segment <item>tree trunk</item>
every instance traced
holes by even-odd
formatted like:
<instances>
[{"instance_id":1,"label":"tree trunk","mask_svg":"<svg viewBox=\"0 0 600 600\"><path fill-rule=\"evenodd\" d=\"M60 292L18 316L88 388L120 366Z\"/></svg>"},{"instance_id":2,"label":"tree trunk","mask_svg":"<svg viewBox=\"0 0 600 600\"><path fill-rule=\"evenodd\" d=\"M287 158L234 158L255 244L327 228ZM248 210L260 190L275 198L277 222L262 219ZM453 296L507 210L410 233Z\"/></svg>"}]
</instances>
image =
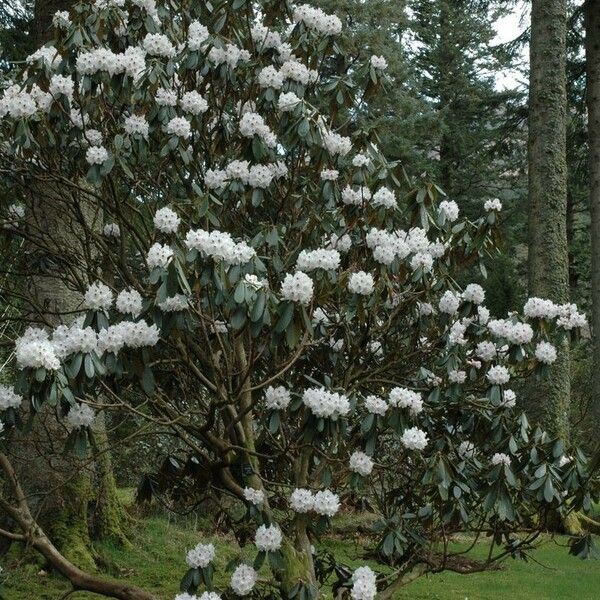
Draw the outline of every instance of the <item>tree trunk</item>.
<instances>
[{"instance_id":1,"label":"tree trunk","mask_svg":"<svg viewBox=\"0 0 600 600\"><path fill-rule=\"evenodd\" d=\"M125 522L125 512L117 496L104 420L99 418L95 427L95 433L101 452L96 460L80 461L63 453L66 430L56 419L55 410L45 406L38 416L33 430L20 437L12 450L22 481L36 502L40 520L66 558L80 567L91 569L95 567L91 549L90 536L99 539L110 538L118 542L127 543L122 529ZM35 240L32 251L28 256L31 276L27 283L27 294L30 300L29 314L48 326L71 322L81 308L81 289L94 265L94 250L83 231L100 227L100 216L86 197L85 188L74 191L34 180L30 183L31 195L28 208L28 230ZM67 10L74 4L73 0L36 0L31 32L37 48L51 38L51 19L56 10Z\"/></svg>"},{"instance_id":2,"label":"tree trunk","mask_svg":"<svg viewBox=\"0 0 600 600\"><path fill-rule=\"evenodd\" d=\"M600 265L600 0L587 0L584 5L585 15L586 41L586 73L587 77L586 98L588 117L589 176L590 194L591 234L591 268L592 306L593 364L593 397L595 418L600 422Z\"/></svg>"},{"instance_id":3,"label":"tree trunk","mask_svg":"<svg viewBox=\"0 0 600 600\"><path fill-rule=\"evenodd\" d=\"M529 295L547 298L559 303L569 302L568 276L568 256L566 222L567 198L566 135L566 27L567 13L566 0L533 0L531 19L528 162L529 166ZM559 357L546 380L532 386L530 392L529 411L534 419L541 421L552 433L567 438L569 431L570 372L569 342L566 336L559 346Z\"/></svg>"}]
</instances>

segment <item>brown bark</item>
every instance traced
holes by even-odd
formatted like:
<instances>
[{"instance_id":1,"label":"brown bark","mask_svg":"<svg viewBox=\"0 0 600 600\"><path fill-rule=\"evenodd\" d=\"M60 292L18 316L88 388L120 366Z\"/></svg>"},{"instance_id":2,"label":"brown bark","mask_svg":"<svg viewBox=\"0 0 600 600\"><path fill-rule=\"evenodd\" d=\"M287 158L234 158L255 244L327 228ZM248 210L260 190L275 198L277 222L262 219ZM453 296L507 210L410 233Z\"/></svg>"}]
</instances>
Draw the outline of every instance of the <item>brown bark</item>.
<instances>
[{"instance_id":1,"label":"brown bark","mask_svg":"<svg viewBox=\"0 0 600 600\"><path fill-rule=\"evenodd\" d=\"M533 0L531 18L529 124L528 156L529 174L529 295L547 298L561 304L569 301L567 230L566 103L566 31L567 11L566 0ZM568 341L565 337L559 348L559 356L548 378L531 386L528 409L534 419L543 422L544 426L555 434L567 438L569 431L570 365Z\"/></svg>"},{"instance_id":2,"label":"brown bark","mask_svg":"<svg viewBox=\"0 0 600 600\"><path fill-rule=\"evenodd\" d=\"M592 317L591 321L593 341L593 392L594 410L596 418L600 423L600 0L587 0L584 5L585 15L586 41L586 73L587 77L586 98L588 117L589 177L589 183L591 223L591 257Z\"/></svg>"}]
</instances>

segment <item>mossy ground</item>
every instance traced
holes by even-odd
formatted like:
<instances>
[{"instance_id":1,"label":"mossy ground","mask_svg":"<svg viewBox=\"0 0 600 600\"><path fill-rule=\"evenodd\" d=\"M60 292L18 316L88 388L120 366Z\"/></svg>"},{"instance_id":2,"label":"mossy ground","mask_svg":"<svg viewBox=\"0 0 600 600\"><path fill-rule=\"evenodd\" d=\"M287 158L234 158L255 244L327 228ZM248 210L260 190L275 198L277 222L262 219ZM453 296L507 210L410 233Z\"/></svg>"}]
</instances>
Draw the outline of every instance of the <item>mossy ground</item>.
<instances>
[{"instance_id":1,"label":"mossy ground","mask_svg":"<svg viewBox=\"0 0 600 600\"><path fill-rule=\"evenodd\" d=\"M526 562L509 560L501 571L466 576L448 573L423 578L412 584L396 596L397 600L498 600L508 598L512 600L600 600L600 561L582 561L568 555L564 538L549 539L533 554L535 561ZM132 547L126 548L117 543L106 542L93 547L98 557L96 562L105 574L120 579L124 579L155 592L160 599L173 600L185 568L184 551L199 542L208 540L200 532L209 528L209 523L189 518L169 519L163 515L143 517L131 530ZM1 600L60 600L69 589L69 585L60 577L46 573L40 565L29 558L18 558L17 553L12 553L2 559L4 585L0 593ZM350 559L363 551L359 534L351 530L358 524L355 518L343 517L335 525L345 532L342 536L333 536L324 540L322 546L335 554L348 564L357 566L365 561ZM211 538L217 547L217 583L225 586L229 576L223 574L225 565L233 558L242 558L244 554L229 536ZM69 600L98 600L101 596L81 592L69 595ZM474 553L484 553L484 548L479 546Z\"/></svg>"}]
</instances>

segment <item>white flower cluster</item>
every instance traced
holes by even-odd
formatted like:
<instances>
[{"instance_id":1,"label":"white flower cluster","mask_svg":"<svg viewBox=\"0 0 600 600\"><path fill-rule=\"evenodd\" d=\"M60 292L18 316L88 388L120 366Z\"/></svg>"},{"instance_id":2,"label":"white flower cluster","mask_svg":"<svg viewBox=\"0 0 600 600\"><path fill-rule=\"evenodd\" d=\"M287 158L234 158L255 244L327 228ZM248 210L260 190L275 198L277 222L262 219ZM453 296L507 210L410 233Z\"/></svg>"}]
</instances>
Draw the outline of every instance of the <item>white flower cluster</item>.
<instances>
[{"instance_id":1,"label":"white flower cluster","mask_svg":"<svg viewBox=\"0 0 600 600\"><path fill-rule=\"evenodd\" d=\"M403 433L400 440L403 445L408 449L415 450L424 450L428 443L428 438L426 433L417 427L413 427L405 430Z\"/></svg>"},{"instance_id":2,"label":"white flower cluster","mask_svg":"<svg viewBox=\"0 0 600 600\"><path fill-rule=\"evenodd\" d=\"M166 132L171 135L185 139L190 138L192 131L190 122L186 118L182 117L173 117L168 123L166 127Z\"/></svg>"},{"instance_id":3,"label":"white flower cluster","mask_svg":"<svg viewBox=\"0 0 600 600\"><path fill-rule=\"evenodd\" d=\"M254 112L247 112L242 115L239 124L239 131L242 136L251 138L257 135L265 144L265 145L272 148L276 146L277 142L276 136L265 122L262 116Z\"/></svg>"},{"instance_id":4,"label":"white flower cluster","mask_svg":"<svg viewBox=\"0 0 600 600\"><path fill-rule=\"evenodd\" d=\"M489 362L496 358L497 354L497 350L496 346L493 342L487 341L483 341L478 343L475 350L475 354L484 361Z\"/></svg>"},{"instance_id":5,"label":"white flower cluster","mask_svg":"<svg viewBox=\"0 0 600 600\"><path fill-rule=\"evenodd\" d=\"M555 347L549 342L542 341L537 344L535 351L535 356L538 361L545 364L551 364L555 362L557 358L557 351Z\"/></svg>"},{"instance_id":6,"label":"white flower cluster","mask_svg":"<svg viewBox=\"0 0 600 600\"><path fill-rule=\"evenodd\" d=\"M230 586L236 595L243 596L250 594L258 579L258 574L251 566L244 564L239 564L231 575Z\"/></svg>"},{"instance_id":7,"label":"white flower cluster","mask_svg":"<svg viewBox=\"0 0 600 600\"><path fill-rule=\"evenodd\" d=\"M510 457L506 454L502 453L496 453L492 456L491 460L491 464L495 466L499 465L510 466L511 462L511 461Z\"/></svg>"},{"instance_id":8,"label":"white flower cluster","mask_svg":"<svg viewBox=\"0 0 600 600\"><path fill-rule=\"evenodd\" d=\"M323 145L330 155L334 156L338 155L343 157L349 153L352 147L350 138L342 136L334 132L328 131L324 131L322 134Z\"/></svg>"},{"instance_id":9,"label":"white flower cluster","mask_svg":"<svg viewBox=\"0 0 600 600\"><path fill-rule=\"evenodd\" d=\"M329 490L323 490L313 494L310 490L302 488L296 488L290 497L290 506L296 513L304 514L313 511L320 515L332 517L338 512L340 505L339 496Z\"/></svg>"},{"instance_id":10,"label":"white flower cluster","mask_svg":"<svg viewBox=\"0 0 600 600\"><path fill-rule=\"evenodd\" d=\"M90 327L81 328L83 319L76 319L70 326L62 325L58 326L52 333L52 343L55 354L59 360L62 360L71 354L79 352L84 353L96 352L98 344L96 332Z\"/></svg>"},{"instance_id":11,"label":"white flower cluster","mask_svg":"<svg viewBox=\"0 0 600 600\"><path fill-rule=\"evenodd\" d=\"M510 389L503 390L503 395L502 406L508 408L513 408L516 404L516 395L514 391Z\"/></svg>"},{"instance_id":12,"label":"white flower cluster","mask_svg":"<svg viewBox=\"0 0 600 600\"><path fill-rule=\"evenodd\" d=\"M91 165L102 165L108 159L109 155L107 150L102 146L91 146L87 149L85 157L87 162Z\"/></svg>"},{"instance_id":13,"label":"white flower cluster","mask_svg":"<svg viewBox=\"0 0 600 600\"><path fill-rule=\"evenodd\" d=\"M527 318L554 319L559 315L560 307L550 300L536 297L531 297L526 302L523 309L523 313Z\"/></svg>"},{"instance_id":14,"label":"white flower cluster","mask_svg":"<svg viewBox=\"0 0 600 600\"><path fill-rule=\"evenodd\" d=\"M365 407L369 413L384 416L388 408L388 405L385 400L374 395L370 395L365 398Z\"/></svg>"},{"instance_id":15,"label":"white flower cluster","mask_svg":"<svg viewBox=\"0 0 600 600\"><path fill-rule=\"evenodd\" d=\"M490 368L485 376L491 385L504 385L508 383L510 379L510 375L508 370L505 366L497 365Z\"/></svg>"},{"instance_id":16,"label":"white flower cluster","mask_svg":"<svg viewBox=\"0 0 600 600\"><path fill-rule=\"evenodd\" d=\"M309 388L303 392L303 402L315 416L322 418L328 418L335 421L341 416L346 416L350 411L350 402L346 396L338 393L330 392L324 388Z\"/></svg>"},{"instance_id":17,"label":"white flower cluster","mask_svg":"<svg viewBox=\"0 0 600 600\"><path fill-rule=\"evenodd\" d=\"M376 207L380 207L388 209L395 208L397 207L397 202L395 194L393 191L386 187L382 187L375 192L372 197L371 204Z\"/></svg>"},{"instance_id":18,"label":"white flower cluster","mask_svg":"<svg viewBox=\"0 0 600 600\"><path fill-rule=\"evenodd\" d=\"M375 283L372 275L363 271L357 271L359 272L352 273L348 281L348 290L352 293L360 295L369 295L374 291Z\"/></svg>"},{"instance_id":19,"label":"white flower cluster","mask_svg":"<svg viewBox=\"0 0 600 600\"><path fill-rule=\"evenodd\" d=\"M58 11L53 14L52 21L53 26L59 29L68 29L71 24L70 16L68 11Z\"/></svg>"},{"instance_id":20,"label":"white flower cluster","mask_svg":"<svg viewBox=\"0 0 600 600\"><path fill-rule=\"evenodd\" d=\"M578 328L585 328L587 325L587 320L585 315L578 312L577 306L574 304L566 304L559 307L559 315L557 321L557 325L567 330L570 330Z\"/></svg>"},{"instance_id":21,"label":"white flower cluster","mask_svg":"<svg viewBox=\"0 0 600 600\"><path fill-rule=\"evenodd\" d=\"M400 408L408 408L413 415L418 415L423 409L423 401L420 393L401 387L395 387L390 391L389 398L389 405Z\"/></svg>"},{"instance_id":22,"label":"white flower cluster","mask_svg":"<svg viewBox=\"0 0 600 600\"><path fill-rule=\"evenodd\" d=\"M389 232L373 228L366 234L366 241L367 245L373 252L374 259L379 263L389 266L396 258L403 259L407 257L410 252L410 248L403 238L405 237L404 232ZM429 257L432 265L433 260Z\"/></svg>"},{"instance_id":23,"label":"white flower cluster","mask_svg":"<svg viewBox=\"0 0 600 600\"><path fill-rule=\"evenodd\" d=\"M467 285L465 289L461 295L463 300L477 305L481 305L485 299L485 292L481 286L477 284L472 283Z\"/></svg>"},{"instance_id":24,"label":"white flower cluster","mask_svg":"<svg viewBox=\"0 0 600 600\"><path fill-rule=\"evenodd\" d=\"M281 546L283 538L282 533L278 526L274 525L262 525L256 530L255 539L255 543L258 550L266 552L277 551Z\"/></svg>"},{"instance_id":25,"label":"white flower cluster","mask_svg":"<svg viewBox=\"0 0 600 600\"><path fill-rule=\"evenodd\" d=\"M142 312L142 298L139 292L134 289L130 290L123 290L118 294L115 305L117 312L124 314L129 314L136 318Z\"/></svg>"},{"instance_id":26,"label":"white flower cluster","mask_svg":"<svg viewBox=\"0 0 600 600\"><path fill-rule=\"evenodd\" d=\"M322 35L329 36L334 36L340 34L342 30L342 21L336 16L327 14L319 8L315 8L307 4L295 6L292 19L296 22L303 22L306 27L313 30Z\"/></svg>"},{"instance_id":27,"label":"white flower cluster","mask_svg":"<svg viewBox=\"0 0 600 600\"><path fill-rule=\"evenodd\" d=\"M208 104L201 94L194 90L184 93L181 99L180 104L183 111L195 116L205 113L208 109Z\"/></svg>"},{"instance_id":28,"label":"white flower cluster","mask_svg":"<svg viewBox=\"0 0 600 600\"><path fill-rule=\"evenodd\" d=\"M109 287L100 282L95 282L89 286L84 295L84 301L86 308L93 310L108 310L112 306L113 298L113 294Z\"/></svg>"},{"instance_id":29,"label":"white flower cluster","mask_svg":"<svg viewBox=\"0 0 600 600\"><path fill-rule=\"evenodd\" d=\"M192 51L197 51L202 48L209 36L208 29L197 20L191 22L188 28L188 49Z\"/></svg>"},{"instance_id":30,"label":"white flower cluster","mask_svg":"<svg viewBox=\"0 0 600 600\"><path fill-rule=\"evenodd\" d=\"M0 410L5 410L9 408L17 408L21 405L22 401L22 397L14 392L14 391L11 387L4 385L0 385Z\"/></svg>"},{"instance_id":31,"label":"white flower cluster","mask_svg":"<svg viewBox=\"0 0 600 600\"><path fill-rule=\"evenodd\" d=\"M155 268L166 268L174 254L172 248L168 245L163 245L157 242L150 247L150 248L147 254L146 261L149 269L151 270Z\"/></svg>"},{"instance_id":32,"label":"white flower cluster","mask_svg":"<svg viewBox=\"0 0 600 600\"><path fill-rule=\"evenodd\" d=\"M158 230L164 233L175 233L179 226L181 220L177 213L168 207L164 207L158 210L157 210L153 218L154 227Z\"/></svg>"},{"instance_id":33,"label":"white flower cluster","mask_svg":"<svg viewBox=\"0 0 600 600\"><path fill-rule=\"evenodd\" d=\"M490 320L487 326L492 335L503 338L512 344L521 345L529 343L533 338L534 333L532 328L529 324L511 320L509 319Z\"/></svg>"},{"instance_id":34,"label":"white flower cluster","mask_svg":"<svg viewBox=\"0 0 600 600\"><path fill-rule=\"evenodd\" d=\"M282 88L284 83L283 76L274 66L270 65L263 68L260 72L257 80L259 87L264 88L271 88L278 90Z\"/></svg>"},{"instance_id":35,"label":"white flower cluster","mask_svg":"<svg viewBox=\"0 0 600 600\"><path fill-rule=\"evenodd\" d=\"M138 135L145 139L148 139L149 133L149 124L145 117L137 115L130 115L125 118L124 123L124 129L127 134L132 135Z\"/></svg>"},{"instance_id":36,"label":"white flower cluster","mask_svg":"<svg viewBox=\"0 0 600 600\"><path fill-rule=\"evenodd\" d=\"M21 369L26 368L43 368L49 370L56 370L60 368L60 361L56 353L56 349L53 343L50 341L48 333L42 329L29 327L25 331L23 335L16 340L15 345L15 353L18 367Z\"/></svg>"},{"instance_id":37,"label":"white flower cluster","mask_svg":"<svg viewBox=\"0 0 600 600\"><path fill-rule=\"evenodd\" d=\"M459 216L459 207L455 201L448 201L444 200L439 203L438 209L440 214L444 217L447 222L453 222L457 220Z\"/></svg>"},{"instance_id":38,"label":"white flower cluster","mask_svg":"<svg viewBox=\"0 0 600 600\"><path fill-rule=\"evenodd\" d=\"M484 204L484 209L489 212L494 211L498 212L502 210L502 203L497 199L490 199L492 200L487 200Z\"/></svg>"},{"instance_id":39,"label":"white flower cluster","mask_svg":"<svg viewBox=\"0 0 600 600\"><path fill-rule=\"evenodd\" d=\"M387 60L382 56L372 55L370 59L370 63L373 68L379 70L383 71L383 70L387 69L388 65Z\"/></svg>"},{"instance_id":40,"label":"white flower cluster","mask_svg":"<svg viewBox=\"0 0 600 600\"><path fill-rule=\"evenodd\" d=\"M300 271L311 271L316 269L333 270L339 269L340 261L340 255L337 250L323 249L318 249L312 251L302 250L297 258L296 269Z\"/></svg>"},{"instance_id":41,"label":"white flower cluster","mask_svg":"<svg viewBox=\"0 0 600 600\"><path fill-rule=\"evenodd\" d=\"M366 454L360 451L355 451L351 456L349 462L349 466L350 470L359 474L364 477L368 476L372 472L374 464L371 458Z\"/></svg>"},{"instance_id":42,"label":"white flower cluster","mask_svg":"<svg viewBox=\"0 0 600 600\"><path fill-rule=\"evenodd\" d=\"M303 305L308 305L312 300L314 292L314 285L312 279L302 271L298 271L292 275L292 274L287 273L281 285L281 295L284 300L293 302L297 302Z\"/></svg>"},{"instance_id":43,"label":"white flower cluster","mask_svg":"<svg viewBox=\"0 0 600 600\"><path fill-rule=\"evenodd\" d=\"M176 52L175 47L166 35L157 33L147 33L142 43L143 48L149 55L154 56L169 58L173 57Z\"/></svg>"},{"instance_id":44,"label":"white flower cluster","mask_svg":"<svg viewBox=\"0 0 600 600\"><path fill-rule=\"evenodd\" d=\"M77 58L76 63L76 69L82 75L93 75L103 70L112 76L119 74L124 74L136 80L146 68L145 53L143 49L135 46L130 46L122 53L115 53L108 49L104 48L96 48L90 51L80 53Z\"/></svg>"},{"instance_id":45,"label":"white flower cluster","mask_svg":"<svg viewBox=\"0 0 600 600\"><path fill-rule=\"evenodd\" d=\"M372 196L371 192L368 187L362 186L355 189L350 186L346 186L341 193L342 202L346 205L357 206L362 206L363 202L367 202L371 200Z\"/></svg>"},{"instance_id":46,"label":"white flower cluster","mask_svg":"<svg viewBox=\"0 0 600 600\"><path fill-rule=\"evenodd\" d=\"M450 383L457 384L462 384L466 381L467 373L462 370L456 370L454 369L449 371L448 375L448 379Z\"/></svg>"},{"instance_id":47,"label":"white flower cluster","mask_svg":"<svg viewBox=\"0 0 600 600\"><path fill-rule=\"evenodd\" d=\"M293 110L302 101L294 92L284 92L279 96L278 101L278 107L281 112L288 112Z\"/></svg>"},{"instance_id":48,"label":"white flower cluster","mask_svg":"<svg viewBox=\"0 0 600 600\"><path fill-rule=\"evenodd\" d=\"M95 419L95 411L89 406L85 404L78 404L71 407L66 417L68 426L72 429L76 429L90 427L93 423Z\"/></svg>"},{"instance_id":49,"label":"white flower cluster","mask_svg":"<svg viewBox=\"0 0 600 600\"><path fill-rule=\"evenodd\" d=\"M440 312L451 315L456 314L459 308L460 304L460 296L456 293L452 291L448 290L442 295L439 301L438 306Z\"/></svg>"},{"instance_id":50,"label":"white flower cluster","mask_svg":"<svg viewBox=\"0 0 600 600\"><path fill-rule=\"evenodd\" d=\"M285 387L281 386L275 387L269 386L265 391L265 405L267 409L276 410L283 410L287 408L291 401L291 394Z\"/></svg>"},{"instance_id":51,"label":"white flower cluster","mask_svg":"<svg viewBox=\"0 0 600 600\"><path fill-rule=\"evenodd\" d=\"M352 581L353 585L350 593L352 600L374 600L377 594L376 575L368 566L363 566L355 570L352 576Z\"/></svg>"},{"instance_id":52,"label":"white flower cluster","mask_svg":"<svg viewBox=\"0 0 600 600\"><path fill-rule=\"evenodd\" d=\"M190 302L189 298L183 294L177 294L167 298L158 304L158 306L163 312L168 313L178 312L183 311L189 308Z\"/></svg>"},{"instance_id":53,"label":"white flower cluster","mask_svg":"<svg viewBox=\"0 0 600 600\"><path fill-rule=\"evenodd\" d=\"M155 345L159 342L160 332L155 324L149 325L144 321L135 322L127 321L122 322L109 326L108 329L102 329L98 334L98 349L101 353L110 352L117 354L123 347L132 348L150 347Z\"/></svg>"},{"instance_id":54,"label":"white flower cluster","mask_svg":"<svg viewBox=\"0 0 600 600\"><path fill-rule=\"evenodd\" d=\"M228 266L246 264L256 256L255 250L243 241L236 243L229 233L216 230L210 232L200 229L198 230L190 230L187 234L185 240L185 244L188 250L195 249L202 253L202 255L224 263Z\"/></svg>"},{"instance_id":55,"label":"white flower cluster","mask_svg":"<svg viewBox=\"0 0 600 600\"><path fill-rule=\"evenodd\" d=\"M74 90L74 82L71 77L54 74L50 80L49 89L50 94L55 97L63 95L70 101L72 101Z\"/></svg>"},{"instance_id":56,"label":"white flower cluster","mask_svg":"<svg viewBox=\"0 0 600 600\"><path fill-rule=\"evenodd\" d=\"M473 443L467 440L461 442L458 448L457 453L463 460L473 458L475 454L475 447Z\"/></svg>"},{"instance_id":57,"label":"white flower cluster","mask_svg":"<svg viewBox=\"0 0 600 600\"><path fill-rule=\"evenodd\" d=\"M177 105L177 94L174 90L170 89L163 88L159 88L156 93L155 100L158 106L169 106L173 107Z\"/></svg>"},{"instance_id":58,"label":"white flower cluster","mask_svg":"<svg viewBox=\"0 0 600 600\"><path fill-rule=\"evenodd\" d=\"M247 62L250 58L250 53L247 51L238 47L234 44L228 44L224 47L213 46L210 50L208 56L209 61L213 63L216 67L222 64L226 64L231 69L235 69L240 62Z\"/></svg>"},{"instance_id":59,"label":"white flower cluster","mask_svg":"<svg viewBox=\"0 0 600 600\"><path fill-rule=\"evenodd\" d=\"M187 564L191 568L205 568L215 559L215 549L213 544L204 544L200 543L195 547L187 552L186 559Z\"/></svg>"},{"instance_id":60,"label":"white flower cluster","mask_svg":"<svg viewBox=\"0 0 600 600\"><path fill-rule=\"evenodd\" d=\"M265 499L265 495L264 491L253 488L246 487L243 491L244 497L250 503L258 506L262 504Z\"/></svg>"}]
</instances>

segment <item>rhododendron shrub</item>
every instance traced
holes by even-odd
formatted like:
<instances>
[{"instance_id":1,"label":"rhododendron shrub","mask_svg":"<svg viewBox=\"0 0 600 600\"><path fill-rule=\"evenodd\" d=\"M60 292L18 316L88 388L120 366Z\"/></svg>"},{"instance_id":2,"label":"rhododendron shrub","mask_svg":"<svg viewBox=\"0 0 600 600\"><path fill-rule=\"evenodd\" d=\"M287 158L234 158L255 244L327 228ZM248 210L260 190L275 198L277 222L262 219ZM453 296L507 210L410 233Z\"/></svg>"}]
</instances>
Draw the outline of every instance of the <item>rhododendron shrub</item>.
<instances>
[{"instance_id":1,"label":"rhododendron shrub","mask_svg":"<svg viewBox=\"0 0 600 600\"><path fill-rule=\"evenodd\" d=\"M457 279L496 249L494 228L502 204L490 199L475 222L461 218L459 207L432 183L412 180L378 151L376 132L359 128L370 94L385 93L385 57L345 55L341 20L307 5L293 7L284 2L172 2L97 0L56 16L53 42L35 53L1 99L3 160L13 171L12 185L26 199L39 182L70 189L62 208L66 219L84 207L104 221L77 221L84 251L73 257L90 281L69 281L83 292L80 315L55 329L29 328L16 342L17 382L0 390L0 407L7 445L23 404L52 405L70 430L69 445L82 456L89 451L97 411L130 412L138 421L148 419L178 438L187 465L174 475L199 497L208 489L226 499L222 510L245 508L244 518L230 521L239 541L254 547L254 564L235 564L228 589L215 590L213 580L214 547L202 543L188 552L180 599L268 595L277 587L289 598L313 598L322 590L345 590L356 600L383 596L419 574L450 568L466 570L447 542L454 533L486 534L491 542L489 563L526 552L549 520L590 506L589 468L584 455L531 425L517 407L512 382L551 369L558 337L576 335L586 321L576 308L530 298L522 313L491 320L483 289L475 283L459 289ZM364 506L375 518L369 544L355 556L374 562L353 572L320 547L319 539L343 506ZM18 238L30 228L22 201L3 215L6 231ZM262 563L269 564L269 577L257 577Z\"/></svg>"}]
</instances>

